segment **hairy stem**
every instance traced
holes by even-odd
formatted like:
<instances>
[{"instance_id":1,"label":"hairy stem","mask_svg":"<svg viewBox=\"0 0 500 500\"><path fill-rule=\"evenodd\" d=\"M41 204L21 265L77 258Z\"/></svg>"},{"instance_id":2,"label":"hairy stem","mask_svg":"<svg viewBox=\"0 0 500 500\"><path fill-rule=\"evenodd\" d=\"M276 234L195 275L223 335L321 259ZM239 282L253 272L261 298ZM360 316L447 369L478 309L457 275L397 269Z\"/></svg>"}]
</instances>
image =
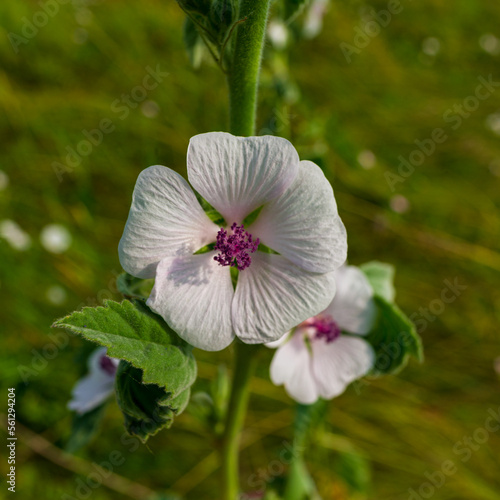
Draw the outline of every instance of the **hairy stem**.
<instances>
[{"instance_id":1,"label":"hairy stem","mask_svg":"<svg viewBox=\"0 0 500 500\"><path fill-rule=\"evenodd\" d=\"M236 341L235 346L235 355L233 376L231 393L222 445L222 500L237 500L239 495L239 453L240 435L244 422L248 404L249 394L249 383L254 371L257 359L256 354L261 345L251 345Z\"/></svg>"},{"instance_id":2,"label":"hairy stem","mask_svg":"<svg viewBox=\"0 0 500 500\"><path fill-rule=\"evenodd\" d=\"M228 80L230 107L230 132L235 135L246 136L255 135L257 95L262 54L270 2L270 0L241 0L239 14L240 24L237 28L232 61L228 76Z\"/></svg>"}]
</instances>

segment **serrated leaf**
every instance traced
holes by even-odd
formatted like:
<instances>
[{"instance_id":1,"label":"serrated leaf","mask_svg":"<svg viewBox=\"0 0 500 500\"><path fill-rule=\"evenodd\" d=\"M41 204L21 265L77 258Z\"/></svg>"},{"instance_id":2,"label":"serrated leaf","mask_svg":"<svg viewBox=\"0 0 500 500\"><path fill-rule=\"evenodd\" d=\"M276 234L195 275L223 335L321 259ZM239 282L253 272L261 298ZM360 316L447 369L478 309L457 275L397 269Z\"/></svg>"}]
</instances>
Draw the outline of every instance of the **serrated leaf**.
<instances>
[{"instance_id":1,"label":"serrated leaf","mask_svg":"<svg viewBox=\"0 0 500 500\"><path fill-rule=\"evenodd\" d=\"M116 375L116 390L117 400L124 417L126 430L129 434L137 436L144 442L163 428L170 428L176 415L180 414L189 403L190 387L179 393L174 397L172 393L155 384L144 384L141 370L134 367L129 362L121 361Z\"/></svg>"},{"instance_id":2,"label":"serrated leaf","mask_svg":"<svg viewBox=\"0 0 500 500\"><path fill-rule=\"evenodd\" d=\"M156 384L171 393L174 398L193 384L196 377L196 365L192 352L192 347L181 339L177 335L159 316L151 312L143 302L137 301L132 302L126 301L119 303L107 300L104 306L92 308L88 307L56 321L52 327L64 328L89 340L107 347L108 356L128 361L135 367L143 370L143 382L147 384Z\"/></svg>"},{"instance_id":3,"label":"serrated leaf","mask_svg":"<svg viewBox=\"0 0 500 500\"><path fill-rule=\"evenodd\" d=\"M395 373L404 367L410 355L421 361L423 358L421 339L417 333L414 325L404 313L394 304L392 304L382 297L376 295L375 300L378 310L378 316L375 326L372 330L365 338L374 348L376 356L375 365L373 369L373 374L380 374Z\"/></svg>"},{"instance_id":4,"label":"serrated leaf","mask_svg":"<svg viewBox=\"0 0 500 500\"><path fill-rule=\"evenodd\" d=\"M309 4L310 0L284 0L284 15L285 21L291 21L302 12L303 9Z\"/></svg>"},{"instance_id":5,"label":"serrated leaf","mask_svg":"<svg viewBox=\"0 0 500 500\"><path fill-rule=\"evenodd\" d=\"M75 414L72 423L71 434L65 446L65 450L69 453L74 453L88 444L96 434L104 415L107 403L103 403L92 410L83 414Z\"/></svg>"},{"instance_id":6,"label":"serrated leaf","mask_svg":"<svg viewBox=\"0 0 500 500\"><path fill-rule=\"evenodd\" d=\"M385 299L389 302L394 302L395 296L395 289L393 283L395 270L392 265L376 261L371 261L360 266L360 268L367 278L374 291L375 294Z\"/></svg>"}]
</instances>

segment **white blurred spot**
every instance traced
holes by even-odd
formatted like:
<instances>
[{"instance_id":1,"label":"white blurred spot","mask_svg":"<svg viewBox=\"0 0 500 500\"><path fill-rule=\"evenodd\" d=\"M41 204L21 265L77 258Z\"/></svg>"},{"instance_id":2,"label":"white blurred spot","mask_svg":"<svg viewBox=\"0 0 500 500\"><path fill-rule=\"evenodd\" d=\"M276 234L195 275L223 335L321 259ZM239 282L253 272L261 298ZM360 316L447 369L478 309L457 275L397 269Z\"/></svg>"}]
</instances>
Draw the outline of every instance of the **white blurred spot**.
<instances>
[{"instance_id":1,"label":"white blurred spot","mask_svg":"<svg viewBox=\"0 0 500 500\"><path fill-rule=\"evenodd\" d=\"M158 114L160 110L159 106L158 105L155 101L149 100L145 100L141 105L140 109L143 115L148 118L155 118Z\"/></svg>"},{"instance_id":2,"label":"white blurred spot","mask_svg":"<svg viewBox=\"0 0 500 500\"><path fill-rule=\"evenodd\" d=\"M287 28L284 23L280 21L273 20L268 23L268 31L267 29L269 39L275 48L279 50L283 50L287 46L288 38L288 32Z\"/></svg>"},{"instance_id":3,"label":"white blurred spot","mask_svg":"<svg viewBox=\"0 0 500 500\"><path fill-rule=\"evenodd\" d=\"M0 236L4 238L10 245L13 248L20 251L24 251L28 249L31 245L31 237L24 231L21 228L17 223L11 220L7 219L0 222Z\"/></svg>"},{"instance_id":4,"label":"white blurred spot","mask_svg":"<svg viewBox=\"0 0 500 500\"><path fill-rule=\"evenodd\" d=\"M0 191L6 189L9 184L9 178L7 174L3 171L0 170Z\"/></svg>"},{"instance_id":5,"label":"white blurred spot","mask_svg":"<svg viewBox=\"0 0 500 500\"><path fill-rule=\"evenodd\" d=\"M489 169L492 174L497 177L500 177L500 158L492 161L489 166Z\"/></svg>"},{"instance_id":6,"label":"white blurred spot","mask_svg":"<svg viewBox=\"0 0 500 500\"><path fill-rule=\"evenodd\" d=\"M399 213L404 213L408 211L410 207L410 204L407 198L401 195L394 195L390 200L390 207L394 212Z\"/></svg>"},{"instance_id":7,"label":"white blurred spot","mask_svg":"<svg viewBox=\"0 0 500 500\"><path fill-rule=\"evenodd\" d=\"M372 151L368 150L363 150L358 154L357 159L358 163L365 169L372 169L376 164L376 157Z\"/></svg>"},{"instance_id":8,"label":"white blurred spot","mask_svg":"<svg viewBox=\"0 0 500 500\"><path fill-rule=\"evenodd\" d=\"M70 246L72 242L72 237L68 230L63 226L59 224L49 224L42 229L40 236L40 240L44 248L49 252L58 254L67 250Z\"/></svg>"},{"instance_id":9,"label":"white blurred spot","mask_svg":"<svg viewBox=\"0 0 500 500\"><path fill-rule=\"evenodd\" d=\"M500 55L500 40L494 35L490 33L486 33L481 36L479 40L479 44L482 49L486 52L492 55Z\"/></svg>"},{"instance_id":10,"label":"white blurred spot","mask_svg":"<svg viewBox=\"0 0 500 500\"><path fill-rule=\"evenodd\" d=\"M58 306L63 304L66 300L67 294L64 288L58 285L54 285L49 287L46 291L46 296L47 300L53 304Z\"/></svg>"},{"instance_id":11,"label":"white blurred spot","mask_svg":"<svg viewBox=\"0 0 500 500\"><path fill-rule=\"evenodd\" d=\"M82 26L87 26L91 24L92 22L93 17L93 13L92 13L89 8L81 7L76 10L75 15L75 19L78 24Z\"/></svg>"},{"instance_id":12,"label":"white blurred spot","mask_svg":"<svg viewBox=\"0 0 500 500\"><path fill-rule=\"evenodd\" d=\"M498 135L500 135L500 113L494 113L489 115L486 119L486 126L493 132Z\"/></svg>"},{"instance_id":13,"label":"white blurred spot","mask_svg":"<svg viewBox=\"0 0 500 500\"><path fill-rule=\"evenodd\" d=\"M425 54L433 57L437 55L439 53L441 46L440 40L434 37L429 37L425 39L424 39L422 43L422 50Z\"/></svg>"},{"instance_id":14,"label":"white blurred spot","mask_svg":"<svg viewBox=\"0 0 500 500\"><path fill-rule=\"evenodd\" d=\"M76 28L73 34L73 39L74 43L81 45L82 45L87 42L88 38L88 31L82 28Z\"/></svg>"},{"instance_id":15,"label":"white blurred spot","mask_svg":"<svg viewBox=\"0 0 500 500\"><path fill-rule=\"evenodd\" d=\"M323 18L326 13L328 8L329 0L313 0L311 5L307 12L306 19L304 24L303 33L306 38L313 38L317 36L321 31L323 27Z\"/></svg>"},{"instance_id":16,"label":"white blurred spot","mask_svg":"<svg viewBox=\"0 0 500 500\"><path fill-rule=\"evenodd\" d=\"M496 373L500 375L500 356L494 360L494 369Z\"/></svg>"}]
</instances>

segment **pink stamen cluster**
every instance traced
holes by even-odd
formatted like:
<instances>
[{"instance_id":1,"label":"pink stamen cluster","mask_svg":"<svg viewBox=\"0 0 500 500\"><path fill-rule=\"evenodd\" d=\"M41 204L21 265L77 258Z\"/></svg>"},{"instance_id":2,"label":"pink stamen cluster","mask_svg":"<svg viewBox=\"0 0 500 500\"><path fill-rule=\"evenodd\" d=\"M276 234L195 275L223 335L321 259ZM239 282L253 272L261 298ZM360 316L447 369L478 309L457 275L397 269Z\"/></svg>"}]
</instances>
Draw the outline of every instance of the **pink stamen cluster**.
<instances>
[{"instance_id":1,"label":"pink stamen cluster","mask_svg":"<svg viewBox=\"0 0 500 500\"><path fill-rule=\"evenodd\" d=\"M214 259L219 265L236 267L240 272L250 266L251 260L249 253L254 253L257 249L260 242L258 237L254 242L252 235L245 230L243 225L238 226L235 221L231 226L232 234L229 235L225 229L221 228L217 235L216 242L214 249L220 252Z\"/></svg>"},{"instance_id":2,"label":"pink stamen cluster","mask_svg":"<svg viewBox=\"0 0 500 500\"><path fill-rule=\"evenodd\" d=\"M113 376L116 372L117 368L113 362L108 356L104 355L99 359L99 364L101 369L107 373L107 374Z\"/></svg>"},{"instance_id":3,"label":"pink stamen cluster","mask_svg":"<svg viewBox=\"0 0 500 500\"><path fill-rule=\"evenodd\" d=\"M311 327L315 329L315 339L324 339L328 343L332 342L338 338L341 334L341 330L337 324L331 316L326 315L324 316L317 316L313 318L307 326Z\"/></svg>"}]
</instances>

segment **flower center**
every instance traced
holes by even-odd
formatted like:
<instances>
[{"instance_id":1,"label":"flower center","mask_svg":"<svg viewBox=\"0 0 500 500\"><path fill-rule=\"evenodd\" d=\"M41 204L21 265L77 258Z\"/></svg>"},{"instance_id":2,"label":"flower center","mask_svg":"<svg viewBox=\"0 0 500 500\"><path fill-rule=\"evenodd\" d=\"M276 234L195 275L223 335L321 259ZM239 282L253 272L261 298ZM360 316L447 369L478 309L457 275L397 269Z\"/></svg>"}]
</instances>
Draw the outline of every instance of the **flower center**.
<instances>
[{"instance_id":1,"label":"flower center","mask_svg":"<svg viewBox=\"0 0 500 500\"><path fill-rule=\"evenodd\" d=\"M108 356L104 355L100 358L99 362L100 368L108 374L108 375L113 376L116 372L116 367L112 360L108 357Z\"/></svg>"},{"instance_id":2,"label":"flower center","mask_svg":"<svg viewBox=\"0 0 500 500\"><path fill-rule=\"evenodd\" d=\"M219 254L213 258L219 265L236 267L240 272L250 266L251 260L249 253L254 253L257 249L260 242L258 237L254 242L252 235L245 230L243 225L238 226L235 221L231 226L232 235L222 227L218 232L214 249L219 251Z\"/></svg>"},{"instance_id":3,"label":"flower center","mask_svg":"<svg viewBox=\"0 0 500 500\"><path fill-rule=\"evenodd\" d=\"M337 339L341 334L341 329L333 319L330 315L323 315L321 316L316 316L312 318L308 322L307 326L314 329L314 339L324 339L328 343L330 343Z\"/></svg>"}]
</instances>

